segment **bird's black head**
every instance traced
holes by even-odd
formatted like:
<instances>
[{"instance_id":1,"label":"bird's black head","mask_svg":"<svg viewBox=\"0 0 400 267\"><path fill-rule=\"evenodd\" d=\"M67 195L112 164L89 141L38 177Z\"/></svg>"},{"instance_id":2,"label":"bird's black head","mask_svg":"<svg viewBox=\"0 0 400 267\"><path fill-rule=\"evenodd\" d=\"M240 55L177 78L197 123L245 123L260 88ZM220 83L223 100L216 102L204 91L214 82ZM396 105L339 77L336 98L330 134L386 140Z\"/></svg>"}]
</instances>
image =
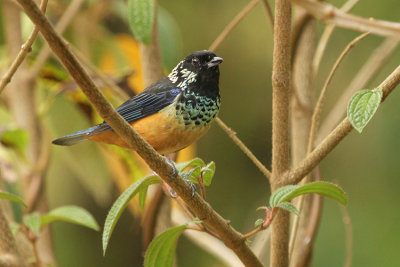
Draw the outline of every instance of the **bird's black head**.
<instances>
[{"instance_id":1,"label":"bird's black head","mask_svg":"<svg viewBox=\"0 0 400 267\"><path fill-rule=\"evenodd\" d=\"M188 56L176 66L168 76L169 80L177 86L184 90L190 87L194 90L218 90L219 74L219 64L223 62L223 58L217 57L215 53L205 50L201 51L197 51L192 53Z\"/></svg>"}]
</instances>

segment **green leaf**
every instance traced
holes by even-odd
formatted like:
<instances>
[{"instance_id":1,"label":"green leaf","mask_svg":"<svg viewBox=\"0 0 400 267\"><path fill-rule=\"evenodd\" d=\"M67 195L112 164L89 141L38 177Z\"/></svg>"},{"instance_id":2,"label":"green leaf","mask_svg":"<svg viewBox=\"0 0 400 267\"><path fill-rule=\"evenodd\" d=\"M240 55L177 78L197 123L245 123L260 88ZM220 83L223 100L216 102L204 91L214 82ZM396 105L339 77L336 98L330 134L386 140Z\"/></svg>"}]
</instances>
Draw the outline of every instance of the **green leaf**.
<instances>
[{"instance_id":1,"label":"green leaf","mask_svg":"<svg viewBox=\"0 0 400 267\"><path fill-rule=\"evenodd\" d=\"M264 219L257 219L254 224L255 229L256 228L263 224L264 223Z\"/></svg>"},{"instance_id":2,"label":"green leaf","mask_svg":"<svg viewBox=\"0 0 400 267\"><path fill-rule=\"evenodd\" d=\"M202 159L198 158L195 158L191 160L186 162L180 163L176 163L175 166L178 171L179 173L188 167L204 167L206 165Z\"/></svg>"},{"instance_id":3,"label":"green leaf","mask_svg":"<svg viewBox=\"0 0 400 267\"><path fill-rule=\"evenodd\" d=\"M289 185L287 186L281 187L279 188L271 195L269 203L270 203L270 207L274 207L279 205L282 201L283 202L282 200L285 196L299 187L298 185Z\"/></svg>"},{"instance_id":4,"label":"green leaf","mask_svg":"<svg viewBox=\"0 0 400 267\"><path fill-rule=\"evenodd\" d=\"M147 250L145 255L144 266L147 267L168 267L172 266L174 257L174 252L176 248L177 241L179 237L186 227L186 225L180 225L182 226L177 226L169 229L158 236L151 242Z\"/></svg>"},{"instance_id":5,"label":"green leaf","mask_svg":"<svg viewBox=\"0 0 400 267\"><path fill-rule=\"evenodd\" d=\"M33 213L25 215L23 218L23 223L30 229L31 229L36 236L39 236L40 230L40 225L41 217L39 213L37 212L33 212Z\"/></svg>"},{"instance_id":6,"label":"green leaf","mask_svg":"<svg viewBox=\"0 0 400 267\"><path fill-rule=\"evenodd\" d=\"M270 200L270 206L275 207L284 202L287 202L300 195L306 194L315 193L331 198L336 200L344 205L348 204L347 203L347 196L345 192L338 186L334 184L327 182L320 181L316 182L312 182L302 186L292 185L285 186L278 189L271 195Z\"/></svg>"},{"instance_id":7,"label":"green leaf","mask_svg":"<svg viewBox=\"0 0 400 267\"><path fill-rule=\"evenodd\" d=\"M347 196L345 192L338 186L332 183L320 181L316 182L314 182L301 186L293 191L291 192L283 198L281 202L289 201L295 197L305 194L316 193L336 200L342 204L345 205L347 204Z\"/></svg>"},{"instance_id":8,"label":"green leaf","mask_svg":"<svg viewBox=\"0 0 400 267\"><path fill-rule=\"evenodd\" d=\"M154 0L128 0L128 17L129 25L136 39L137 39L148 46L151 42L152 33L154 20Z\"/></svg>"},{"instance_id":9,"label":"green leaf","mask_svg":"<svg viewBox=\"0 0 400 267\"><path fill-rule=\"evenodd\" d=\"M139 196L139 206L142 212L144 210L145 202L147 194L148 186L147 187L143 187L141 191L140 189Z\"/></svg>"},{"instance_id":10,"label":"green leaf","mask_svg":"<svg viewBox=\"0 0 400 267\"><path fill-rule=\"evenodd\" d=\"M186 180L189 180L197 184L198 182L198 178L200 177L201 171L200 167L196 167L189 170L190 171L183 172L181 173L181 177Z\"/></svg>"},{"instance_id":11,"label":"green leaf","mask_svg":"<svg viewBox=\"0 0 400 267\"><path fill-rule=\"evenodd\" d=\"M151 175L153 176L148 176L141 179L137 181L125 190L118 198L114 203L109 212L106 219L103 231L102 241L103 249L104 256L112 233L122 213L128 204L131 199L139 192L144 188L150 186L148 185L154 184L161 183L161 179L157 176Z\"/></svg>"},{"instance_id":12,"label":"green leaf","mask_svg":"<svg viewBox=\"0 0 400 267\"><path fill-rule=\"evenodd\" d=\"M96 221L90 213L84 209L80 207L76 206L63 206L52 210L46 214L42 215L41 222L41 227L46 225L55 221L63 221L83 226L94 230L99 232L99 226Z\"/></svg>"},{"instance_id":13,"label":"green leaf","mask_svg":"<svg viewBox=\"0 0 400 267\"><path fill-rule=\"evenodd\" d=\"M280 203L277 207L278 207L293 213L297 215L298 216L300 215L298 210L297 209L292 203L288 202L284 202Z\"/></svg>"},{"instance_id":14,"label":"green leaf","mask_svg":"<svg viewBox=\"0 0 400 267\"><path fill-rule=\"evenodd\" d=\"M211 162L206 165L208 166L203 167L201 170L203 177L204 185L206 186L210 186L215 173L216 166L214 162L212 160Z\"/></svg>"},{"instance_id":15,"label":"green leaf","mask_svg":"<svg viewBox=\"0 0 400 267\"><path fill-rule=\"evenodd\" d=\"M20 226L20 224L15 222L10 222L9 227L10 225L10 229L13 235L15 236L19 230Z\"/></svg>"},{"instance_id":16,"label":"green leaf","mask_svg":"<svg viewBox=\"0 0 400 267\"><path fill-rule=\"evenodd\" d=\"M10 129L12 130L7 130L2 133L1 138L1 142L6 145L14 148L20 152L24 152L28 142L28 134L25 130L19 129Z\"/></svg>"},{"instance_id":17,"label":"green leaf","mask_svg":"<svg viewBox=\"0 0 400 267\"><path fill-rule=\"evenodd\" d=\"M6 199L17 203L22 205L26 207L27 206L23 200L18 196L7 192L3 191L0 190L0 199Z\"/></svg>"},{"instance_id":18,"label":"green leaf","mask_svg":"<svg viewBox=\"0 0 400 267\"><path fill-rule=\"evenodd\" d=\"M347 115L349 120L355 129L360 133L361 133L364 128L368 123L371 119L375 113L381 102L382 97L383 93L382 92L382 88L371 90L362 90L356 93L351 99L348 105L347 111Z\"/></svg>"}]
</instances>

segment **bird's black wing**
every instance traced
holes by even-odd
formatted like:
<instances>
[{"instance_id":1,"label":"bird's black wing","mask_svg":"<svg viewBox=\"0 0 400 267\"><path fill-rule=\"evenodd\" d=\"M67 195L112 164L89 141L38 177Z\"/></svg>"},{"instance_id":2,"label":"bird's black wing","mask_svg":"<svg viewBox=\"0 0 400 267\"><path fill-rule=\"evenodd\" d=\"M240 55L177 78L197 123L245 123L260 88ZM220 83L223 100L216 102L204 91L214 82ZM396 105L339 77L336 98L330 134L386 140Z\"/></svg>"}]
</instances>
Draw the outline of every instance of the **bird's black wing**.
<instances>
[{"instance_id":1,"label":"bird's black wing","mask_svg":"<svg viewBox=\"0 0 400 267\"><path fill-rule=\"evenodd\" d=\"M175 99L181 92L181 90L175 87L167 78L163 78L157 82L147 88L139 94L128 100L118 107L116 110L125 120L129 122L133 122L140 119L153 114L161 110L165 107L173 103ZM98 125L89 135L94 135L111 129L111 127L105 122Z\"/></svg>"}]
</instances>

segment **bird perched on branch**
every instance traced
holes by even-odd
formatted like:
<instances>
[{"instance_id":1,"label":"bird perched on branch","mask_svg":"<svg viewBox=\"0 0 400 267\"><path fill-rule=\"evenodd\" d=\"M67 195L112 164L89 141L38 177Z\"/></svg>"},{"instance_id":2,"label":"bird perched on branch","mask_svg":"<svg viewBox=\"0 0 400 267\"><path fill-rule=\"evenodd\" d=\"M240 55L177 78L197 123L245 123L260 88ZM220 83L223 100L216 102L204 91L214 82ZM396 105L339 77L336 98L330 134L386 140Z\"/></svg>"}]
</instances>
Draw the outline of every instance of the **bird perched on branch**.
<instances>
[{"instance_id":1,"label":"bird perched on branch","mask_svg":"<svg viewBox=\"0 0 400 267\"><path fill-rule=\"evenodd\" d=\"M179 63L168 76L152 84L139 94L128 100L116 109L119 114L156 150L163 155L179 151L196 141L208 131L210 124L218 113L220 104L219 85L219 64L223 62L222 58L216 56L212 51L198 51L192 53ZM129 148L125 141L117 135L105 121L104 122L91 128L67 135L52 141L57 145L73 145L85 140L97 141Z\"/></svg>"}]
</instances>

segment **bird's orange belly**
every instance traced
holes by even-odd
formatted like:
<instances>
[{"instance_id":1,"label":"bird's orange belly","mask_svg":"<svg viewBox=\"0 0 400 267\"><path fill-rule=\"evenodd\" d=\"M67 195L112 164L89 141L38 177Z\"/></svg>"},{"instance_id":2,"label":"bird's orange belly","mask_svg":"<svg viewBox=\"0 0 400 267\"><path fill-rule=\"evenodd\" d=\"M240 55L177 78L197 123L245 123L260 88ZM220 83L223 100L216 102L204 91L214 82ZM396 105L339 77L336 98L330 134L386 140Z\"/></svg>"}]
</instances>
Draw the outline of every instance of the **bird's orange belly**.
<instances>
[{"instance_id":1,"label":"bird's orange belly","mask_svg":"<svg viewBox=\"0 0 400 267\"><path fill-rule=\"evenodd\" d=\"M181 150L196 141L208 131L209 125L204 126L188 125L179 122L179 121L174 115L169 112L159 112L136 121L131 124L134 129L156 150L161 154L169 154ZM89 137L90 140L107 143L129 148L126 142L121 139L114 131L112 130Z\"/></svg>"}]
</instances>

